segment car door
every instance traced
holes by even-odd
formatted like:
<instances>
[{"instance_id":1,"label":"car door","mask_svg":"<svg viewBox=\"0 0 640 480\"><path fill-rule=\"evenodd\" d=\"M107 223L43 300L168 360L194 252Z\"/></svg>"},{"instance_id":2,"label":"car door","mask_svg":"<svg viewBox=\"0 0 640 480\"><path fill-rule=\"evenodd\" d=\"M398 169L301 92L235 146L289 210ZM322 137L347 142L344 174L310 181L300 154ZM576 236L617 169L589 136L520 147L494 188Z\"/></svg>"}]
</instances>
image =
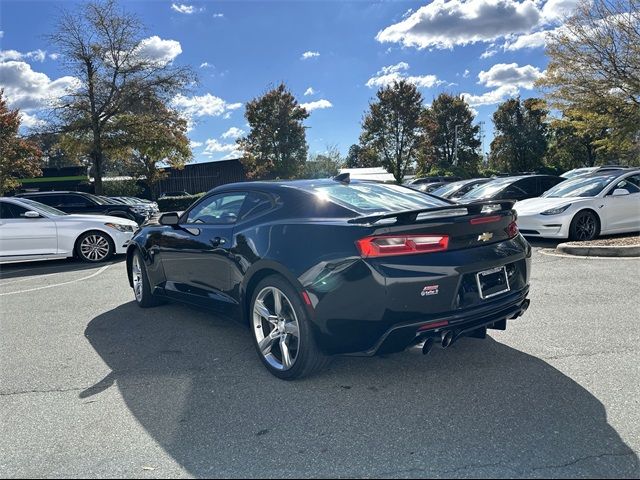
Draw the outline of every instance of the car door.
<instances>
[{"instance_id":1,"label":"car door","mask_svg":"<svg viewBox=\"0 0 640 480\"><path fill-rule=\"evenodd\" d=\"M166 279L165 290L168 295L184 301L214 306L220 306L225 303L234 303L231 293L230 273L234 263L229 253L234 241L233 230L247 195L247 192L226 192L207 196L182 215L178 226L165 226L158 245L158 253L164 269Z\"/></svg>"},{"instance_id":2,"label":"car door","mask_svg":"<svg viewBox=\"0 0 640 480\"><path fill-rule=\"evenodd\" d=\"M54 255L58 253L57 234L56 225L54 221L43 216L36 218L28 218L24 215L29 209L10 202L2 201L0 205L0 257L15 257L19 256L32 257L46 255Z\"/></svg>"},{"instance_id":3,"label":"car door","mask_svg":"<svg viewBox=\"0 0 640 480\"><path fill-rule=\"evenodd\" d=\"M640 230L640 174L635 174L614 182L614 184L608 188L604 198L604 205L602 209L601 218L603 225L602 231L614 233L614 232L633 231ZM613 196L615 189L623 189L629 191L628 195Z\"/></svg>"},{"instance_id":4,"label":"car door","mask_svg":"<svg viewBox=\"0 0 640 480\"><path fill-rule=\"evenodd\" d=\"M518 180L505 188L499 195L499 199L506 199L520 201L529 198L535 197L537 190L535 178L526 178L524 179Z\"/></svg>"}]
</instances>

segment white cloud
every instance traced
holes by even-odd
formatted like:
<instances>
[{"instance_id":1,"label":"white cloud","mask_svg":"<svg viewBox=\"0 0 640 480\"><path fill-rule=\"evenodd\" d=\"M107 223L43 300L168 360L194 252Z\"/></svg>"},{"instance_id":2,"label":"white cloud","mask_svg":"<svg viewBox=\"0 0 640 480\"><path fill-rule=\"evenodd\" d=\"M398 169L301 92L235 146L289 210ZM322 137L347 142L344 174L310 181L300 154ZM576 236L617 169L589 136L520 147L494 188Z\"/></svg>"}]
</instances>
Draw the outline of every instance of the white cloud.
<instances>
[{"instance_id":1,"label":"white cloud","mask_svg":"<svg viewBox=\"0 0 640 480\"><path fill-rule=\"evenodd\" d=\"M173 106L182 112L189 118L209 116L221 116L230 111L236 110L242 106L242 103L234 103L230 104L218 97L208 93L201 96L192 96L188 97L181 94L176 95L172 102Z\"/></svg>"},{"instance_id":2,"label":"white cloud","mask_svg":"<svg viewBox=\"0 0 640 480\"><path fill-rule=\"evenodd\" d=\"M194 6L187 5L183 4L177 4L173 3L171 6L171 9L179 13L184 14L193 14L196 10Z\"/></svg>"},{"instance_id":3,"label":"white cloud","mask_svg":"<svg viewBox=\"0 0 640 480\"><path fill-rule=\"evenodd\" d=\"M490 105L500 103L508 98L514 97L519 93L519 89L516 87L505 85L480 95L476 95L468 93L461 94L470 106L474 106Z\"/></svg>"},{"instance_id":4,"label":"white cloud","mask_svg":"<svg viewBox=\"0 0 640 480\"><path fill-rule=\"evenodd\" d=\"M239 128L235 127L231 127L225 132L221 135L221 138L226 139L236 139L242 136L246 133L245 131Z\"/></svg>"},{"instance_id":5,"label":"white cloud","mask_svg":"<svg viewBox=\"0 0 640 480\"><path fill-rule=\"evenodd\" d=\"M193 150L193 148L197 148L203 146L204 144L203 142L195 141L190 141L190 146Z\"/></svg>"},{"instance_id":6,"label":"white cloud","mask_svg":"<svg viewBox=\"0 0 640 480\"><path fill-rule=\"evenodd\" d=\"M239 150L233 150L228 154L222 157L220 160L226 160L237 159L243 156L243 152Z\"/></svg>"},{"instance_id":7,"label":"white cloud","mask_svg":"<svg viewBox=\"0 0 640 480\"><path fill-rule=\"evenodd\" d=\"M308 59L320 56L320 53L318 52L311 51L307 51L303 53L301 59L305 60Z\"/></svg>"},{"instance_id":8,"label":"white cloud","mask_svg":"<svg viewBox=\"0 0 640 480\"><path fill-rule=\"evenodd\" d=\"M1 40L4 36L4 31L0 31L0 38Z\"/></svg>"},{"instance_id":9,"label":"white cloud","mask_svg":"<svg viewBox=\"0 0 640 480\"><path fill-rule=\"evenodd\" d=\"M151 61L160 64L167 64L173 61L176 57L182 53L182 50L180 42L173 40L163 40L157 35L145 39L141 41L138 47L138 55Z\"/></svg>"},{"instance_id":10,"label":"white cloud","mask_svg":"<svg viewBox=\"0 0 640 480\"><path fill-rule=\"evenodd\" d=\"M481 54L480 58L483 59L489 58L493 56L498 52L497 49L487 49L486 51Z\"/></svg>"},{"instance_id":11,"label":"white cloud","mask_svg":"<svg viewBox=\"0 0 640 480\"><path fill-rule=\"evenodd\" d=\"M46 125L46 121L39 119L39 118L24 111L20 111L21 121L21 127L25 127L29 129L39 127Z\"/></svg>"},{"instance_id":12,"label":"white cloud","mask_svg":"<svg viewBox=\"0 0 640 480\"><path fill-rule=\"evenodd\" d=\"M314 95L316 93L314 89L311 87L310 87L304 92L304 96Z\"/></svg>"},{"instance_id":13,"label":"white cloud","mask_svg":"<svg viewBox=\"0 0 640 480\"><path fill-rule=\"evenodd\" d=\"M503 46L504 51L512 51L530 48L540 48L545 47L549 35L555 32L557 30L549 30L547 31L540 31L515 37L515 40L508 40Z\"/></svg>"},{"instance_id":14,"label":"white cloud","mask_svg":"<svg viewBox=\"0 0 640 480\"><path fill-rule=\"evenodd\" d=\"M14 50L4 50L0 51L0 62L14 60L18 61L27 59L31 59L36 61L43 62L46 58L46 51L39 49L25 53L22 53L18 51Z\"/></svg>"},{"instance_id":15,"label":"white cloud","mask_svg":"<svg viewBox=\"0 0 640 480\"><path fill-rule=\"evenodd\" d=\"M220 142L216 139L209 139L204 142L206 146L203 152L206 155L212 155L218 153L231 152L236 151L237 147L235 143L224 144Z\"/></svg>"},{"instance_id":16,"label":"white cloud","mask_svg":"<svg viewBox=\"0 0 640 480\"><path fill-rule=\"evenodd\" d=\"M576 8L580 2L580 0L548 0L544 5L542 9L542 17L548 22L552 22L562 20L571 14Z\"/></svg>"},{"instance_id":17,"label":"white cloud","mask_svg":"<svg viewBox=\"0 0 640 480\"><path fill-rule=\"evenodd\" d=\"M445 83L437 79L437 75L429 75L415 76L407 75L406 72L410 67L408 63L404 62L399 62L401 63L384 67L368 80L365 85L370 88L384 87L401 80L405 80L416 85L417 87L428 88Z\"/></svg>"},{"instance_id":18,"label":"white cloud","mask_svg":"<svg viewBox=\"0 0 640 480\"><path fill-rule=\"evenodd\" d=\"M324 109L333 107L332 103L325 99L321 99L321 100L301 104L300 106L304 108L308 111L310 112L314 110L320 109Z\"/></svg>"},{"instance_id":19,"label":"white cloud","mask_svg":"<svg viewBox=\"0 0 640 480\"><path fill-rule=\"evenodd\" d=\"M388 42L401 43L405 46L412 46L421 49L431 47L441 49L478 42L489 42L513 33L526 33L538 25L542 15L540 10L532 0L435 0L431 3L422 7L405 19L384 29L377 34L376 39L380 42Z\"/></svg>"},{"instance_id":20,"label":"white cloud","mask_svg":"<svg viewBox=\"0 0 640 480\"><path fill-rule=\"evenodd\" d=\"M213 65L212 65L207 62L203 62L202 64L201 62L200 68L213 68Z\"/></svg>"},{"instance_id":21,"label":"white cloud","mask_svg":"<svg viewBox=\"0 0 640 480\"><path fill-rule=\"evenodd\" d=\"M464 73L463 74L463 78L468 78L470 73L470 70L469 69L465 69Z\"/></svg>"},{"instance_id":22,"label":"white cloud","mask_svg":"<svg viewBox=\"0 0 640 480\"><path fill-rule=\"evenodd\" d=\"M487 71L481 71L478 75L479 83L489 87L501 87L505 86L514 87L522 87L526 89L532 89L535 81L542 77L543 73L540 69L531 65L527 65L519 67L517 63L506 64L501 63L493 66Z\"/></svg>"},{"instance_id":23,"label":"white cloud","mask_svg":"<svg viewBox=\"0 0 640 480\"><path fill-rule=\"evenodd\" d=\"M0 88L4 88L6 97L11 107L30 110L48 107L65 95L78 88L79 82L75 77L65 76L52 81L46 74L33 71L30 65L24 62L16 61L0 62Z\"/></svg>"},{"instance_id":24,"label":"white cloud","mask_svg":"<svg viewBox=\"0 0 640 480\"><path fill-rule=\"evenodd\" d=\"M55 61L59 59L61 55L57 53L48 54L50 59Z\"/></svg>"},{"instance_id":25,"label":"white cloud","mask_svg":"<svg viewBox=\"0 0 640 480\"><path fill-rule=\"evenodd\" d=\"M224 16L224 14L222 13L216 13L211 17L216 18L223 18Z\"/></svg>"}]
</instances>

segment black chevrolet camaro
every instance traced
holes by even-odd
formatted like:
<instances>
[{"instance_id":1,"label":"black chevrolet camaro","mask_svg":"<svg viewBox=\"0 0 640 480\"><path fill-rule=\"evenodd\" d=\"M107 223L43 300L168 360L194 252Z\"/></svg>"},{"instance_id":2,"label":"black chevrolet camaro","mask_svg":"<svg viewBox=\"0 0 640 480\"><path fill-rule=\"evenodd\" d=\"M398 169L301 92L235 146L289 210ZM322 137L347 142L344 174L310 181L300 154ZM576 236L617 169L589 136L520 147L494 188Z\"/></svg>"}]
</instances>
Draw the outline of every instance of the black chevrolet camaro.
<instances>
[{"instance_id":1,"label":"black chevrolet camaro","mask_svg":"<svg viewBox=\"0 0 640 480\"><path fill-rule=\"evenodd\" d=\"M346 176L332 179L279 182L254 182L230 184L215 188L180 215L166 212L157 225L146 225L134 237L126 255L129 279L139 306L150 307L168 298L212 308L242 320L250 327L258 354L269 372L283 379L301 378L322 367L331 355L372 355L400 351L417 344L426 354L435 344L446 348L462 336L484 338L487 328L505 329L507 320L521 316L529 305L528 294L531 248L518 232L511 200L460 205L397 185L352 181Z\"/></svg>"}]
</instances>

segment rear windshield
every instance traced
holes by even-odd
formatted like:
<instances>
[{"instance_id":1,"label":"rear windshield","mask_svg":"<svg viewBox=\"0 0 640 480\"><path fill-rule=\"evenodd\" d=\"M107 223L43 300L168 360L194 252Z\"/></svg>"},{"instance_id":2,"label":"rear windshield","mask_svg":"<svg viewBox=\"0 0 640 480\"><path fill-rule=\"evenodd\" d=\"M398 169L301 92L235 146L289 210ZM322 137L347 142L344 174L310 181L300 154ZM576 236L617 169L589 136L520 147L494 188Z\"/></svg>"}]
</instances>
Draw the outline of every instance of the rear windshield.
<instances>
[{"instance_id":1,"label":"rear windshield","mask_svg":"<svg viewBox=\"0 0 640 480\"><path fill-rule=\"evenodd\" d=\"M337 182L333 184L327 184L311 185L305 188L314 193L319 197L333 202L339 205L361 214L367 214L382 213L432 208L450 205L450 203L427 195L406 187L390 184L366 183L354 183L346 185Z\"/></svg>"}]
</instances>

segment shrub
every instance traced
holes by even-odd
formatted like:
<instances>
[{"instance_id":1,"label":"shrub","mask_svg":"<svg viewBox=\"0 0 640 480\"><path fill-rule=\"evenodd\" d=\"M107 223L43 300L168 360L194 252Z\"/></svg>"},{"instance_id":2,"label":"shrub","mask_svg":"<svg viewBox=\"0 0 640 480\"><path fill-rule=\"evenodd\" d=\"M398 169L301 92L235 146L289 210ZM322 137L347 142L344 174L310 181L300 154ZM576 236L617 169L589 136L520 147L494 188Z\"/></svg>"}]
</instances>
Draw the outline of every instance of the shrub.
<instances>
[{"instance_id":1,"label":"shrub","mask_svg":"<svg viewBox=\"0 0 640 480\"><path fill-rule=\"evenodd\" d=\"M107 181L103 182L103 193L107 196L116 196L135 197L139 196L143 189L137 184L136 180L114 180L112 181Z\"/></svg>"},{"instance_id":2,"label":"shrub","mask_svg":"<svg viewBox=\"0 0 640 480\"><path fill-rule=\"evenodd\" d=\"M176 197L165 197L157 200L158 206L160 211L162 212L183 211L190 207L193 203L202 197L205 193L201 193L192 195Z\"/></svg>"}]
</instances>

